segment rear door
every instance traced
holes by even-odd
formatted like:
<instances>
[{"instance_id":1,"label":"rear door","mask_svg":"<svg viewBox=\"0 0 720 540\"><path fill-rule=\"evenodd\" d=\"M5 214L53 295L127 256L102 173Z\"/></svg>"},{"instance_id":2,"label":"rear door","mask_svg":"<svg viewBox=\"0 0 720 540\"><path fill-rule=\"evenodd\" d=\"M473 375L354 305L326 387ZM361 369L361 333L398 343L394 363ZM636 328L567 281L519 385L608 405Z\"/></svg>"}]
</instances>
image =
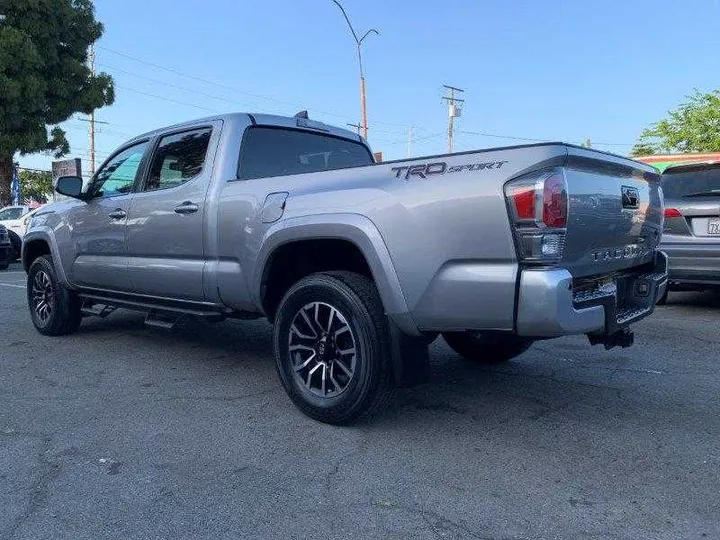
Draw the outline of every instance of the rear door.
<instances>
[{"instance_id":1,"label":"rear door","mask_svg":"<svg viewBox=\"0 0 720 540\"><path fill-rule=\"evenodd\" d=\"M210 219L205 210L206 195L212 174L212 166L217 136L214 132L219 131L220 121L165 133L156 139L145 177L138 192L133 197L128 214L127 238L128 252L128 274L136 293L198 301L203 300L203 271L205 263L204 240L204 224L206 219Z\"/></svg>"}]
</instances>

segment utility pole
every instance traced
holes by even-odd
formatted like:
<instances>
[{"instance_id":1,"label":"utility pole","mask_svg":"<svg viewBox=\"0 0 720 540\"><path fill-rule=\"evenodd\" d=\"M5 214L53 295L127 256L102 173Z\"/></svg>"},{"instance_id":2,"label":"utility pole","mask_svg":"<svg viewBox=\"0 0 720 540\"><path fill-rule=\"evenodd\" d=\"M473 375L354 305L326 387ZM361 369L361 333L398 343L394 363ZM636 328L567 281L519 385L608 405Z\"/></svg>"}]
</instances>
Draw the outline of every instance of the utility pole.
<instances>
[{"instance_id":1,"label":"utility pole","mask_svg":"<svg viewBox=\"0 0 720 540\"><path fill-rule=\"evenodd\" d=\"M346 12L338 0L332 0L341 10L356 43L360 75L360 87L361 109L361 115L363 135L366 140L368 136L367 110L366 107L366 88L361 53L361 47L362 43L369 34L374 33L379 36L379 32L375 29L370 29L359 39L352 25Z\"/></svg>"},{"instance_id":2,"label":"utility pole","mask_svg":"<svg viewBox=\"0 0 720 540\"><path fill-rule=\"evenodd\" d=\"M412 142L413 130L413 126L409 126L408 129L407 153L407 158L411 158Z\"/></svg>"},{"instance_id":3,"label":"utility pole","mask_svg":"<svg viewBox=\"0 0 720 540\"><path fill-rule=\"evenodd\" d=\"M448 122L447 149L448 153L453 153L453 147L454 123L454 118L461 116L461 106L457 105L464 103L464 99L455 98L455 92L464 92L464 90L453 86L443 85L449 92L450 96L443 96L443 99L448 102Z\"/></svg>"},{"instance_id":4,"label":"utility pole","mask_svg":"<svg viewBox=\"0 0 720 540\"><path fill-rule=\"evenodd\" d=\"M350 123L347 123L348 126L356 129L359 136L361 133L361 129L363 126L359 123L354 124Z\"/></svg>"},{"instance_id":5,"label":"utility pole","mask_svg":"<svg viewBox=\"0 0 720 540\"><path fill-rule=\"evenodd\" d=\"M94 110L91 110L89 117L89 172L91 176L94 175L95 169L95 117ZM88 55L88 66L93 76L95 75L95 57L94 44L90 44Z\"/></svg>"}]
</instances>

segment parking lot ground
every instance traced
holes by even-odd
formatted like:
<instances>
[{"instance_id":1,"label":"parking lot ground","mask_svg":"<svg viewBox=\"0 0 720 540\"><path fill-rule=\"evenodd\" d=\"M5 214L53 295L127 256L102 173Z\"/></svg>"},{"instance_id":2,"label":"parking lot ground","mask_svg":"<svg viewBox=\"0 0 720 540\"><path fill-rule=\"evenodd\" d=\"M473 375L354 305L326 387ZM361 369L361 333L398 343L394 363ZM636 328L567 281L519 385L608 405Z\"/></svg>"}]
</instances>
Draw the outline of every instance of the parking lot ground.
<instances>
[{"instance_id":1,"label":"parking lot ground","mask_svg":"<svg viewBox=\"0 0 720 540\"><path fill-rule=\"evenodd\" d=\"M143 315L120 310L106 319L86 319L76 336L49 339L36 333L27 314L23 272L15 266L0 275L0 539L234 539L241 538L476 539L667 539L720 538L720 297L710 294L671 294L669 303L636 327L636 346L607 352L578 337L541 342L510 364L488 368L462 361L440 339L432 346L433 380L421 386L399 391L388 409L371 420L351 427L328 427L304 417L292 406L277 380L270 350L270 326L264 322L184 323L170 332L143 327Z\"/></svg>"}]
</instances>

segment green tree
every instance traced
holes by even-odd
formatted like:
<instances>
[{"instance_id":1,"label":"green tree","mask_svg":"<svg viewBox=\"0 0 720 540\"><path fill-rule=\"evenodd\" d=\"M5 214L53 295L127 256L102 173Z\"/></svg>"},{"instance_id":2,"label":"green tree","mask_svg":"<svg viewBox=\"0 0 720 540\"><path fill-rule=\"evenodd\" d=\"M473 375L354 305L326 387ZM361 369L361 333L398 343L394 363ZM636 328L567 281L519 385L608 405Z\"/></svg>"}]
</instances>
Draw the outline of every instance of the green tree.
<instances>
[{"instance_id":1,"label":"green tree","mask_svg":"<svg viewBox=\"0 0 720 540\"><path fill-rule=\"evenodd\" d=\"M696 89L693 94L687 97L688 101L682 104L675 110L669 112L668 117L659 121L643 131L633 150L635 156L635 149L641 150L645 153L676 152L711 152L720 151L720 90L715 90L709 93L703 93Z\"/></svg>"},{"instance_id":2,"label":"green tree","mask_svg":"<svg viewBox=\"0 0 720 540\"><path fill-rule=\"evenodd\" d=\"M47 171L41 171L21 170L19 174L20 185L23 198L29 197L40 203L46 203L53 190L53 180L52 173Z\"/></svg>"},{"instance_id":3,"label":"green tree","mask_svg":"<svg viewBox=\"0 0 720 540\"><path fill-rule=\"evenodd\" d=\"M639 141L635 144L631 150L630 155L634 157L635 156L639 156L652 155L656 153L656 148L654 145L644 142Z\"/></svg>"},{"instance_id":4,"label":"green tree","mask_svg":"<svg viewBox=\"0 0 720 540\"><path fill-rule=\"evenodd\" d=\"M113 78L104 73L95 76L86 65L88 46L100 38L104 28L95 18L92 0L0 0L0 206L9 203L13 159L16 153L52 152L57 158L70 151L65 134L57 125L77 112L88 113L97 108L112 104L114 100Z\"/></svg>"}]
</instances>

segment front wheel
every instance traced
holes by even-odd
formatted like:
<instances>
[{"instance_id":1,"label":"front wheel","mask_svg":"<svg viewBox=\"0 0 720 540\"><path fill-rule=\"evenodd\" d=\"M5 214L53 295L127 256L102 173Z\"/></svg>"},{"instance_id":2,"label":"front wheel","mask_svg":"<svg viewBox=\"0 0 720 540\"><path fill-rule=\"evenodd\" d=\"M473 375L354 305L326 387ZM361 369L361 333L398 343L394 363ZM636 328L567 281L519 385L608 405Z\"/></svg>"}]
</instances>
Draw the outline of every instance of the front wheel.
<instances>
[{"instance_id":1,"label":"front wheel","mask_svg":"<svg viewBox=\"0 0 720 540\"><path fill-rule=\"evenodd\" d=\"M49 256L41 256L34 260L28 272L27 291L28 303L33 324L41 334L52 336L66 335L77 331L81 322L81 303L76 294L65 287L58 281L57 276L52 260Z\"/></svg>"},{"instance_id":2,"label":"front wheel","mask_svg":"<svg viewBox=\"0 0 720 540\"><path fill-rule=\"evenodd\" d=\"M383 307L373 281L364 276L350 272L329 272L313 274L302 279L290 288L281 302L276 315L273 335L274 351L278 373L285 389L296 406L309 417L329 424L343 424L372 413L384 404L391 392L391 374L389 358L388 331Z\"/></svg>"},{"instance_id":3,"label":"front wheel","mask_svg":"<svg viewBox=\"0 0 720 540\"><path fill-rule=\"evenodd\" d=\"M465 359L486 364L493 364L505 362L523 353L529 349L534 341L507 334L492 332L445 332L442 336L451 348Z\"/></svg>"}]
</instances>

